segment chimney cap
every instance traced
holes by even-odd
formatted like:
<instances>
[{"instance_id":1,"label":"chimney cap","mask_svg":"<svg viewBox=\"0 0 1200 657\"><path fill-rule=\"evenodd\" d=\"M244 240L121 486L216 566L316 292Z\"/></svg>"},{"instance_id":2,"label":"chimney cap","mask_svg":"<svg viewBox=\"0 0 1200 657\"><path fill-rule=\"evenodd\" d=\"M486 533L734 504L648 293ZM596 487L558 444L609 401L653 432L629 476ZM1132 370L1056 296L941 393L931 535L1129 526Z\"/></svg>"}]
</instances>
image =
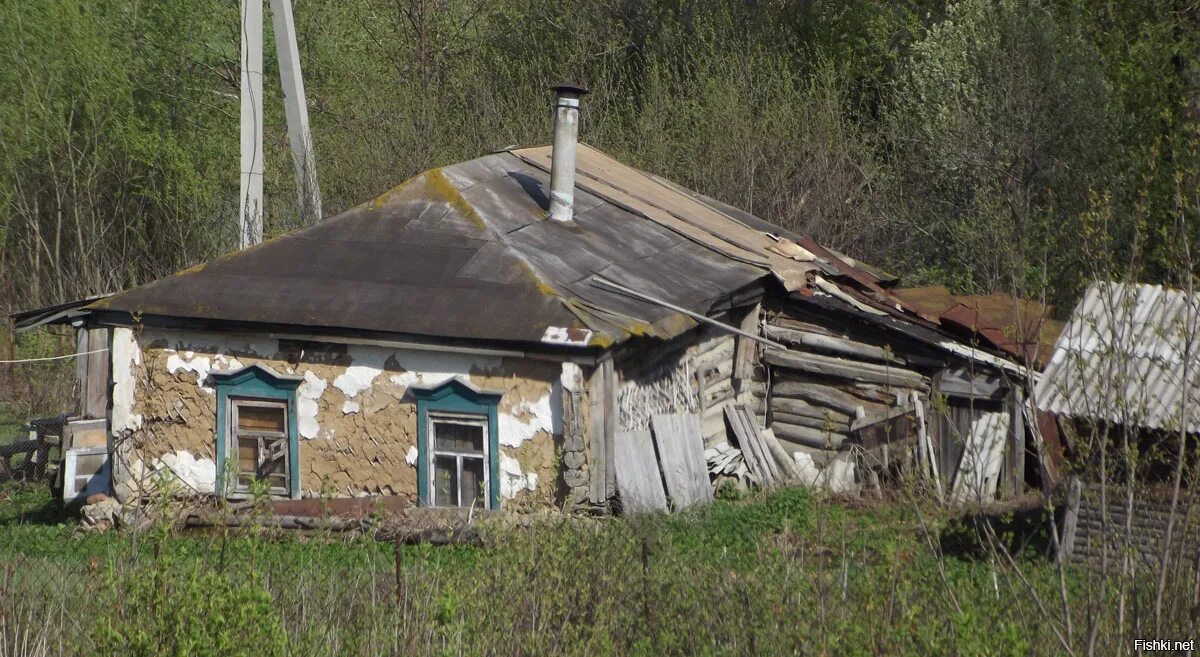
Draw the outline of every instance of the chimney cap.
<instances>
[{"instance_id":1,"label":"chimney cap","mask_svg":"<svg viewBox=\"0 0 1200 657\"><path fill-rule=\"evenodd\" d=\"M590 92L588 89L575 81L565 81L551 87L552 90L559 94L569 93L581 96Z\"/></svg>"}]
</instances>

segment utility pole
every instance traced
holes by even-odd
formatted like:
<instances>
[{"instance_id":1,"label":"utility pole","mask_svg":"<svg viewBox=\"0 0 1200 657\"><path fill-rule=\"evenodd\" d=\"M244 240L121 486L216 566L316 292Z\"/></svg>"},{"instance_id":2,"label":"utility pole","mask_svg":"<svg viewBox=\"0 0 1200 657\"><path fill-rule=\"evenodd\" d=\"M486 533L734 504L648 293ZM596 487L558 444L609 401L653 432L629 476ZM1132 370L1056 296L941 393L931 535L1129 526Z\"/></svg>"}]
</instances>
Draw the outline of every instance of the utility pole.
<instances>
[{"instance_id":1,"label":"utility pole","mask_svg":"<svg viewBox=\"0 0 1200 657\"><path fill-rule=\"evenodd\" d=\"M280 71L280 80L283 91L290 144L296 181L299 213L303 223L315 222L322 218L321 197L316 175L316 165L306 106L306 99L295 31L291 0L270 0L275 37L277 57Z\"/></svg>"},{"instance_id":2,"label":"utility pole","mask_svg":"<svg viewBox=\"0 0 1200 657\"><path fill-rule=\"evenodd\" d=\"M262 242L263 178L263 125L262 74L263 62L262 39L262 0L241 0L241 35L240 148L241 158L239 224L239 250Z\"/></svg>"},{"instance_id":3,"label":"utility pole","mask_svg":"<svg viewBox=\"0 0 1200 657\"><path fill-rule=\"evenodd\" d=\"M263 137L263 0L241 0L241 125L240 140L241 162L238 247L243 249L261 242L263 234L263 178L264 162ZM297 188L299 214L305 224L322 218L321 203L301 69L295 32L291 0L270 0L281 86L283 90L289 137Z\"/></svg>"}]
</instances>

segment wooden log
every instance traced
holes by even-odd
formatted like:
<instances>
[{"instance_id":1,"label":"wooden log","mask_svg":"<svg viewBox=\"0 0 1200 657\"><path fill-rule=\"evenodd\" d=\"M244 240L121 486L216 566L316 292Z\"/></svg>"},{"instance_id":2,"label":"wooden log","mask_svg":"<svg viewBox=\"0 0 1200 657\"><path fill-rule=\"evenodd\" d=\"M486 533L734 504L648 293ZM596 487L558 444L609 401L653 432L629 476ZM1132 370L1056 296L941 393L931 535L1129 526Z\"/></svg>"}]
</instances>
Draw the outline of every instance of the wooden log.
<instances>
[{"instance_id":1,"label":"wooden log","mask_svg":"<svg viewBox=\"0 0 1200 657\"><path fill-rule=\"evenodd\" d=\"M718 382L705 386L703 397L704 402L708 405L716 404L722 400L732 398L736 392L730 379L725 379Z\"/></svg>"},{"instance_id":2,"label":"wooden log","mask_svg":"<svg viewBox=\"0 0 1200 657\"><path fill-rule=\"evenodd\" d=\"M844 422L837 422L827 418L824 419L807 416L788 413L772 413L772 423L779 422L801 426L805 426L817 429L827 429L841 433L850 433L850 426Z\"/></svg>"},{"instance_id":3,"label":"wooden log","mask_svg":"<svg viewBox=\"0 0 1200 657\"><path fill-rule=\"evenodd\" d=\"M913 409L907 406L897 406L876 412L854 420L850 426L850 431L856 431L882 423L898 417L912 413Z\"/></svg>"},{"instance_id":4,"label":"wooden log","mask_svg":"<svg viewBox=\"0 0 1200 657\"><path fill-rule=\"evenodd\" d=\"M700 341L695 348L697 362L704 361L714 362L718 360L728 360L736 347L736 339L734 335L724 332L719 332Z\"/></svg>"},{"instance_id":5,"label":"wooden log","mask_svg":"<svg viewBox=\"0 0 1200 657\"><path fill-rule=\"evenodd\" d=\"M800 479L800 474L794 460L779 442L771 429L767 429L759 433L767 447L769 452L778 465L785 480L792 481L796 481Z\"/></svg>"},{"instance_id":6,"label":"wooden log","mask_svg":"<svg viewBox=\"0 0 1200 657\"><path fill-rule=\"evenodd\" d=\"M798 443L802 445L824 449L839 449L849 441L848 436L817 429L784 423L773 423L772 429L776 437Z\"/></svg>"},{"instance_id":7,"label":"wooden log","mask_svg":"<svg viewBox=\"0 0 1200 657\"><path fill-rule=\"evenodd\" d=\"M779 316L769 320L769 325L773 326L819 334L833 336L833 332L823 326L783 316Z\"/></svg>"},{"instance_id":8,"label":"wooden log","mask_svg":"<svg viewBox=\"0 0 1200 657\"><path fill-rule=\"evenodd\" d=\"M806 402L786 398L772 397L770 404L771 413L783 413L806 416L818 419L829 419L838 423L849 424L850 416L828 409L811 405Z\"/></svg>"},{"instance_id":9,"label":"wooden log","mask_svg":"<svg viewBox=\"0 0 1200 657\"><path fill-rule=\"evenodd\" d=\"M923 390L928 389L928 380L918 373L900 368L895 368L806 353L769 348L766 352L765 360L772 366L796 370L857 381L899 386Z\"/></svg>"},{"instance_id":10,"label":"wooden log","mask_svg":"<svg viewBox=\"0 0 1200 657\"><path fill-rule=\"evenodd\" d=\"M765 332L768 337L777 341L804 348L857 358L888 363L904 363L901 359L883 348L842 338L800 330L771 326L767 326Z\"/></svg>"},{"instance_id":11,"label":"wooden log","mask_svg":"<svg viewBox=\"0 0 1200 657\"><path fill-rule=\"evenodd\" d=\"M776 440L792 458L794 464L795 462L794 454L797 452L802 452L810 456L817 467L822 468L845 452L834 450L828 450L798 443L777 436Z\"/></svg>"},{"instance_id":12,"label":"wooden log","mask_svg":"<svg viewBox=\"0 0 1200 657\"><path fill-rule=\"evenodd\" d=\"M733 360L734 350L731 344L729 348L697 355L694 362L697 371L703 373L707 380L712 380L730 377L734 367Z\"/></svg>"},{"instance_id":13,"label":"wooden log","mask_svg":"<svg viewBox=\"0 0 1200 657\"><path fill-rule=\"evenodd\" d=\"M774 383L771 388L772 396L799 399L817 405L826 407L853 418L863 412L863 402L852 395L833 387L815 383L785 380Z\"/></svg>"}]
</instances>

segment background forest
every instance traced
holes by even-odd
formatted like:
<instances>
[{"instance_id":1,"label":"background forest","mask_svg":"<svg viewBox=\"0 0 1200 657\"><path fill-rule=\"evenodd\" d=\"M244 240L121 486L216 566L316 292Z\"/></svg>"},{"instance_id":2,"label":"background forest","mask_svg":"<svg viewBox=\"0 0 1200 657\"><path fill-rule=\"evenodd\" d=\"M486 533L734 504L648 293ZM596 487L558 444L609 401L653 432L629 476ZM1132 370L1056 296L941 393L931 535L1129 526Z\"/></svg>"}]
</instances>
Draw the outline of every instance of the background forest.
<instances>
[{"instance_id":1,"label":"background forest","mask_svg":"<svg viewBox=\"0 0 1200 657\"><path fill-rule=\"evenodd\" d=\"M1192 269L1187 254L1197 245L1200 144L1200 7L1191 0L1108 2L1077 0L907 0L900 2L793 0L598 0L583 2L517 0L293 0L326 215L348 208L425 169L513 145L549 142L551 84L570 77L588 85L582 138L601 149L900 274L908 284L943 283L962 293L1003 289L1050 300L1065 314L1090 276L1112 274L1171 284ZM65 2L61 0L0 2L0 311L7 312L135 285L233 249L235 242L238 181L238 2L231 0ZM279 234L299 226L276 64L268 47L266 66L266 233Z\"/></svg>"}]
</instances>

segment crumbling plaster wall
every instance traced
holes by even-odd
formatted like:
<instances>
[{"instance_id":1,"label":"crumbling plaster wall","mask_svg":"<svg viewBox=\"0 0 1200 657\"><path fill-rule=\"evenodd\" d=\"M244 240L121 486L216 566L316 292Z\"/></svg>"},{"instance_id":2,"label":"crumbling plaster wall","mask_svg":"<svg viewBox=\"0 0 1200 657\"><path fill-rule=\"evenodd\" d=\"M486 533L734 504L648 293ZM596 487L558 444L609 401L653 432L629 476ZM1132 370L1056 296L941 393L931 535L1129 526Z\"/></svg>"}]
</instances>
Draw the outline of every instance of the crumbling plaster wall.
<instances>
[{"instance_id":1,"label":"crumbling plaster wall","mask_svg":"<svg viewBox=\"0 0 1200 657\"><path fill-rule=\"evenodd\" d=\"M499 407L500 477L502 504L507 507L535 507L557 503L558 445L562 436L562 362L354 345L312 345L306 351L289 344L287 353L281 352L279 340L258 336L153 329L119 329L114 330L112 431L118 447L118 493L132 494L151 471L171 471L184 489L211 493L215 484L216 395L208 373L235 370L257 362L281 374L304 377L296 394L300 453L300 486L303 496L397 494L417 502L416 403L406 392L410 384L434 385L457 376L481 388L503 392Z\"/></svg>"}]
</instances>

